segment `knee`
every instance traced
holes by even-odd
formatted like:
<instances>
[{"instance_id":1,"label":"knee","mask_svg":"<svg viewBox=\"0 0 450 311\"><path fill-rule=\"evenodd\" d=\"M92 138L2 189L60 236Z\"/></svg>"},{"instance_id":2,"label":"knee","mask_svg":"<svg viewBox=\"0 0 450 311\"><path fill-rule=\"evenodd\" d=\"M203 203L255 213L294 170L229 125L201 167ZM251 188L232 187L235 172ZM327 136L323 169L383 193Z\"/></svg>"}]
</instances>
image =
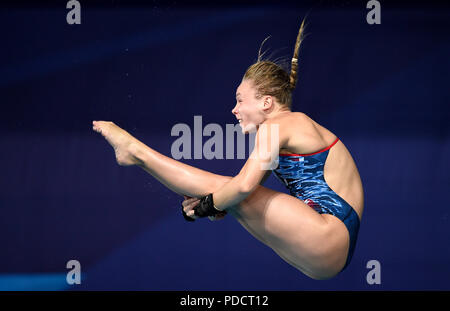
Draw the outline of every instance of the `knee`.
<instances>
[{"instance_id":1,"label":"knee","mask_svg":"<svg viewBox=\"0 0 450 311\"><path fill-rule=\"evenodd\" d=\"M312 278L316 280L326 280L330 279L334 277L341 272L345 265L347 257L347 249L334 245L329 246L319 250L313 261L311 261L308 267L311 275L308 275Z\"/></svg>"}]
</instances>

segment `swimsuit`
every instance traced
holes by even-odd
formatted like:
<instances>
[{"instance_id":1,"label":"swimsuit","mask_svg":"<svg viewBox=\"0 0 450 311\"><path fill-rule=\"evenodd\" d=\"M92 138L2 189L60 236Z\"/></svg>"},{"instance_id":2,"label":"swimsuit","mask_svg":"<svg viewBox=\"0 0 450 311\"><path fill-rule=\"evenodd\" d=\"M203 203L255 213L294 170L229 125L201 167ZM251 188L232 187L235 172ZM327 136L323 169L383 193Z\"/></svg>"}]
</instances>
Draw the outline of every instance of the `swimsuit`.
<instances>
[{"instance_id":1,"label":"swimsuit","mask_svg":"<svg viewBox=\"0 0 450 311\"><path fill-rule=\"evenodd\" d=\"M320 214L330 214L335 216L343 222L348 229L350 240L350 244L346 263L343 269L347 267L352 257L356 242L360 223L359 218L352 206L339 196L329 187L324 178L324 167L330 148L336 144L339 139L337 138L330 146L311 154L280 154L278 167L273 171L276 177L285 185L292 195L302 200L308 205Z\"/></svg>"}]
</instances>

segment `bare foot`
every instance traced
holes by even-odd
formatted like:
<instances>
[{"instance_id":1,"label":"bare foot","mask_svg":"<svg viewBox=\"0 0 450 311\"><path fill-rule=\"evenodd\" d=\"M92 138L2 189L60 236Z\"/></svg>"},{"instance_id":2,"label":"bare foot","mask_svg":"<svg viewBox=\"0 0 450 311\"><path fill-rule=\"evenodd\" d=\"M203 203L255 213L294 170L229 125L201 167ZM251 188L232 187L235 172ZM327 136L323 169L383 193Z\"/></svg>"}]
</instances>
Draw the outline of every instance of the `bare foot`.
<instances>
[{"instance_id":1,"label":"bare foot","mask_svg":"<svg viewBox=\"0 0 450 311\"><path fill-rule=\"evenodd\" d=\"M118 164L122 166L127 166L134 165L138 163L138 161L133 155L130 151L130 146L137 140L127 132L116 125L112 122L106 121L93 121L93 130L103 135L109 143L114 149L116 158Z\"/></svg>"}]
</instances>

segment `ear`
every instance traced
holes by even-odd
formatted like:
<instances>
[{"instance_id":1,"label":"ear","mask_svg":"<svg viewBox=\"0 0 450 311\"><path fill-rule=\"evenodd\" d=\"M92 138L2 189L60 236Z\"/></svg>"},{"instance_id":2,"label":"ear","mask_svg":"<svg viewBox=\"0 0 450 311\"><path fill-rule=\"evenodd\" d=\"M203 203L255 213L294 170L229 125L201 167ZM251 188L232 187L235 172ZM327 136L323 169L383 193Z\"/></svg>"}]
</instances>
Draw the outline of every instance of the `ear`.
<instances>
[{"instance_id":1,"label":"ear","mask_svg":"<svg viewBox=\"0 0 450 311\"><path fill-rule=\"evenodd\" d=\"M271 109L274 104L272 96L264 96L263 99L263 103L262 101L263 106L263 110L266 111Z\"/></svg>"}]
</instances>

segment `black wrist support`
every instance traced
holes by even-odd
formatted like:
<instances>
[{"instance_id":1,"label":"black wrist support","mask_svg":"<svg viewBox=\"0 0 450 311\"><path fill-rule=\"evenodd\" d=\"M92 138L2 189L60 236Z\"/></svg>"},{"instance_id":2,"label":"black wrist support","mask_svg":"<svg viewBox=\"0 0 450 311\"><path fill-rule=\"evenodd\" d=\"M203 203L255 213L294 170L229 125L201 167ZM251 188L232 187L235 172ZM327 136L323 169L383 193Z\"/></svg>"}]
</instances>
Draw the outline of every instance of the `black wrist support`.
<instances>
[{"instance_id":1,"label":"black wrist support","mask_svg":"<svg viewBox=\"0 0 450 311\"><path fill-rule=\"evenodd\" d=\"M201 217L215 216L220 213L224 213L221 211L217 210L214 206L213 197L212 193L208 194L208 195L201 198L199 204L195 207L194 208L194 215Z\"/></svg>"}]
</instances>

